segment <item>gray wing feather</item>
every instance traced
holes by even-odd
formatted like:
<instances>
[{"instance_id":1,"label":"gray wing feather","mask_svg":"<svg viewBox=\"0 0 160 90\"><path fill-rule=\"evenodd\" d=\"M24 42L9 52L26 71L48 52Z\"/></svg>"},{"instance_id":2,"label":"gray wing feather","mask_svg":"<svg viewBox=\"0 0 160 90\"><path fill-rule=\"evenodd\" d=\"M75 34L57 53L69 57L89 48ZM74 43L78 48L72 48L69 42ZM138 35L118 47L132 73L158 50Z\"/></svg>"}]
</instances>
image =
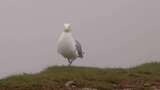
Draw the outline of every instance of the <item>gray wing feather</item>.
<instances>
[{"instance_id":1,"label":"gray wing feather","mask_svg":"<svg viewBox=\"0 0 160 90\"><path fill-rule=\"evenodd\" d=\"M76 42L76 49L80 58L83 58L83 53L81 45L77 40L75 40Z\"/></svg>"}]
</instances>

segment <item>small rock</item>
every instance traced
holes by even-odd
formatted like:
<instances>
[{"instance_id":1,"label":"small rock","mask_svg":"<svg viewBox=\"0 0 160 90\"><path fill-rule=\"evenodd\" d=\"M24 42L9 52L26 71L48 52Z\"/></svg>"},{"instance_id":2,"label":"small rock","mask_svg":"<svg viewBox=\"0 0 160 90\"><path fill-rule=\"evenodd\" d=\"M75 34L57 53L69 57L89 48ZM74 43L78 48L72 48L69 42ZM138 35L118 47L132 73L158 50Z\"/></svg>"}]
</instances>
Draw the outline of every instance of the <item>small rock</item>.
<instances>
[{"instance_id":1,"label":"small rock","mask_svg":"<svg viewBox=\"0 0 160 90\"><path fill-rule=\"evenodd\" d=\"M76 82L74 81L67 81L65 84L66 87L72 87L72 88L76 87Z\"/></svg>"}]
</instances>

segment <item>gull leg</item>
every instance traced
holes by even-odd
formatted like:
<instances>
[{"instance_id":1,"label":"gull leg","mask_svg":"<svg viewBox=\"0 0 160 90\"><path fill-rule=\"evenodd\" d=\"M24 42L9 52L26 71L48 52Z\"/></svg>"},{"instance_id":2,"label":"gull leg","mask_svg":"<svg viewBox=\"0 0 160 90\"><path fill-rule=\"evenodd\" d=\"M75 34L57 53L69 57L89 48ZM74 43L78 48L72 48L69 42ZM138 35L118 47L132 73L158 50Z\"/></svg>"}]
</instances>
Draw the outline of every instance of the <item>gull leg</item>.
<instances>
[{"instance_id":1,"label":"gull leg","mask_svg":"<svg viewBox=\"0 0 160 90\"><path fill-rule=\"evenodd\" d=\"M67 59L69 64L67 65L70 66L71 66L72 62L72 60L68 59Z\"/></svg>"},{"instance_id":2,"label":"gull leg","mask_svg":"<svg viewBox=\"0 0 160 90\"><path fill-rule=\"evenodd\" d=\"M71 66L72 62L73 64L74 59L67 59L69 64L67 65L70 66Z\"/></svg>"},{"instance_id":3,"label":"gull leg","mask_svg":"<svg viewBox=\"0 0 160 90\"><path fill-rule=\"evenodd\" d=\"M72 64L74 60L73 58L70 62L70 64Z\"/></svg>"}]
</instances>

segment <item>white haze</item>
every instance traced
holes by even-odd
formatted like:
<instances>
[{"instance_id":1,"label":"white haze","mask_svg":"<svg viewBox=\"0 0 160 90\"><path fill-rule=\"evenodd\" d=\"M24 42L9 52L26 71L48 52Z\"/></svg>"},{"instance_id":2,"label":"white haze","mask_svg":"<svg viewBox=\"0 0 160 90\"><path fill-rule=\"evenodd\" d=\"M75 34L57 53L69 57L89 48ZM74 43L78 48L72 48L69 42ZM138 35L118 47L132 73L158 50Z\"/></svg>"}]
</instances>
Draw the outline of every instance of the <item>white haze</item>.
<instances>
[{"instance_id":1,"label":"white haze","mask_svg":"<svg viewBox=\"0 0 160 90\"><path fill-rule=\"evenodd\" d=\"M127 67L151 61L159 61L160 59L160 18L160 9L159 0L0 0L0 12L1 10L0 19L0 77L8 76L8 75L20 73L24 72L29 73L33 73L38 72L49 66L58 65L67 65L67 61L59 55L57 53L56 46L56 42L59 35L63 30L63 23L72 23L72 30L74 35L81 43L85 52L84 60L78 59L72 64L80 66L107 67Z\"/></svg>"}]
</instances>

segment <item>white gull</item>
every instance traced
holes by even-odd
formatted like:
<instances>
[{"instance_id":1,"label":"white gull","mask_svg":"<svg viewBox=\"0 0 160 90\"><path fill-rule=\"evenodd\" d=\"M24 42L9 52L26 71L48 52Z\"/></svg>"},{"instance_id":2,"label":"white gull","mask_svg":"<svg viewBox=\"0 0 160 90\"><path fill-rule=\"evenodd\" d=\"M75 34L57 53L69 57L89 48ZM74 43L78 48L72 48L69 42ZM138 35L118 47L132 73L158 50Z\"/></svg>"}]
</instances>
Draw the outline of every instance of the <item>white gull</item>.
<instances>
[{"instance_id":1,"label":"white gull","mask_svg":"<svg viewBox=\"0 0 160 90\"><path fill-rule=\"evenodd\" d=\"M62 56L68 60L69 66L71 65L74 60L78 57L83 58L83 54L84 54L82 50L81 44L76 40L73 38L71 30L71 25L69 24L64 24L64 30L60 36L58 40L58 53L62 55Z\"/></svg>"}]
</instances>

